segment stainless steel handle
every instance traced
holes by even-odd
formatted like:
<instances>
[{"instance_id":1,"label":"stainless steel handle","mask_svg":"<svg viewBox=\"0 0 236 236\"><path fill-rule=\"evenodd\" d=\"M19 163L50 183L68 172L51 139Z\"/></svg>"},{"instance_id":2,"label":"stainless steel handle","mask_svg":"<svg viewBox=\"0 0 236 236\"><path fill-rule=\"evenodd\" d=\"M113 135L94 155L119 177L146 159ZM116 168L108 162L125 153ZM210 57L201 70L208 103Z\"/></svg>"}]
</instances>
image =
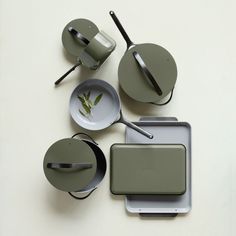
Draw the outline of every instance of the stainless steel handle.
<instances>
[{"instance_id":1,"label":"stainless steel handle","mask_svg":"<svg viewBox=\"0 0 236 236\"><path fill-rule=\"evenodd\" d=\"M160 87L156 81L154 77L147 67L145 63L142 58L138 52L134 51L133 54L133 55L141 70L147 79L149 79L149 80L152 84L156 91L159 96L161 96L163 94L161 89Z\"/></svg>"},{"instance_id":2,"label":"stainless steel handle","mask_svg":"<svg viewBox=\"0 0 236 236\"><path fill-rule=\"evenodd\" d=\"M114 11L110 11L109 13L117 27L125 40L127 44L127 49L128 49L133 45L135 44L130 40L130 39L128 35L121 24L119 20L115 14Z\"/></svg>"},{"instance_id":3,"label":"stainless steel handle","mask_svg":"<svg viewBox=\"0 0 236 236\"><path fill-rule=\"evenodd\" d=\"M63 75L55 82L55 85L58 85L63 79L64 81L64 78L77 68L77 67L81 65L81 61L78 61L74 66Z\"/></svg>"},{"instance_id":4,"label":"stainless steel handle","mask_svg":"<svg viewBox=\"0 0 236 236\"><path fill-rule=\"evenodd\" d=\"M68 30L69 32L83 43L86 45L88 45L90 41L83 35L72 27L69 27Z\"/></svg>"},{"instance_id":5,"label":"stainless steel handle","mask_svg":"<svg viewBox=\"0 0 236 236\"><path fill-rule=\"evenodd\" d=\"M120 117L118 121L116 121L122 123L126 125L132 129L136 130L136 131L150 139L154 138L152 137L154 136L150 133L144 130L131 122L127 121L123 116L121 111L120 113Z\"/></svg>"},{"instance_id":6,"label":"stainless steel handle","mask_svg":"<svg viewBox=\"0 0 236 236\"><path fill-rule=\"evenodd\" d=\"M90 163L47 163L47 168L54 169L73 169L71 168L75 169L80 170L92 168L93 165Z\"/></svg>"}]
</instances>

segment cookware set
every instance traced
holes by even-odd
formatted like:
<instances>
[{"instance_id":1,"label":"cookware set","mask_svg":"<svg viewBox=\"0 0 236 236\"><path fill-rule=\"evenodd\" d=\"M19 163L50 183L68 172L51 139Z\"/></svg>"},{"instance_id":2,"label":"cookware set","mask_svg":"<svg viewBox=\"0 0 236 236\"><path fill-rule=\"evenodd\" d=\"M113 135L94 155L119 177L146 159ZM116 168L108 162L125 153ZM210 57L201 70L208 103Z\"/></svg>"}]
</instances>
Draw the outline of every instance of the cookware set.
<instances>
[{"instance_id":1,"label":"cookware set","mask_svg":"<svg viewBox=\"0 0 236 236\"><path fill-rule=\"evenodd\" d=\"M107 81L91 78L80 83L72 92L69 103L69 110L73 121L86 130L100 131L116 123L122 123L126 125L126 143L111 144L110 155L110 186L111 194L126 195L126 209L130 212L144 214L166 214L187 213L191 207L191 143L189 123L179 122L174 118L158 118L152 117L144 118L138 122L131 122L125 119L122 112L120 98L117 92ZM120 87L131 98L139 102L165 106L172 98L173 92L177 77L177 67L174 59L170 53L161 46L151 43L134 44L129 37L114 12L110 11L110 15L126 42L127 49L120 61L118 69L118 79ZM44 157L43 167L46 178L57 189L68 193L74 198L79 200L87 198L98 186L104 177L107 169L106 158L96 142L87 133L78 133L69 138L61 139L50 146ZM116 47L116 43L113 38L97 27L94 23L86 19L75 19L67 24L62 33L62 43L67 53L74 57L75 61L74 66L56 81L54 85L59 85L64 78L81 65L93 70L97 69L105 62Z\"/></svg>"}]
</instances>

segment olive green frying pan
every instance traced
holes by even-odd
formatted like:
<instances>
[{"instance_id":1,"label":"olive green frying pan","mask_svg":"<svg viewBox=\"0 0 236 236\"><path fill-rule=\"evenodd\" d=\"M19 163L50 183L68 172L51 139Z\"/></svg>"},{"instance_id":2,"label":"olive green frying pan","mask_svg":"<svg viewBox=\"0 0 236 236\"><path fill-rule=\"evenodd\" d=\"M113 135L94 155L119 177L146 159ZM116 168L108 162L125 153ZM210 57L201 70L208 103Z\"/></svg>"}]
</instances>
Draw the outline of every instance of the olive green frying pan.
<instances>
[{"instance_id":1,"label":"olive green frying pan","mask_svg":"<svg viewBox=\"0 0 236 236\"><path fill-rule=\"evenodd\" d=\"M164 98L169 94L171 94L170 100L172 96L172 92L177 78L177 69L176 64L173 57L167 50L160 46L152 43L134 44L130 39L120 22L113 11L110 11L110 15L115 23L127 44L127 49L125 53L120 62L118 70L119 83L122 88L129 96L135 100L142 102L148 102L154 103L158 102ZM166 104L166 102L163 104L156 104L158 105L162 105Z\"/></svg>"}]
</instances>

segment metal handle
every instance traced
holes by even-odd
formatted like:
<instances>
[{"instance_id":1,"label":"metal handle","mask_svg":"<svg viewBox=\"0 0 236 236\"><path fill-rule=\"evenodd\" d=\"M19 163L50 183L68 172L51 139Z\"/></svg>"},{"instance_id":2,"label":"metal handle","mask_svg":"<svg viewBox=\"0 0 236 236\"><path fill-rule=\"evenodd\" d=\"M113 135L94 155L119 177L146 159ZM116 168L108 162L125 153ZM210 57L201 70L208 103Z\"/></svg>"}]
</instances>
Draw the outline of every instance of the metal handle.
<instances>
[{"instance_id":1,"label":"metal handle","mask_svg":"<svg viewBox=\"0 0 236 236\"><path fill-rule=\"evenodd\" d=\"M167 104L172 100L174 88L173 88L167 101L163 102L164 103L160 103L150 102L150 104L151 104L159 106L163 106Z\"/></svg>"},{"instance_id":2,"label":"metal handle","mask_svg":"<svg viewBox=\"0 0 236 236\"><path fill-rule=\"evenodd\" d=\"M91 42L79 32L72 27L69 27L68 30L69 32L83 43L86 45L87 45Z\"/></svg>"},{"instance_id":3,"label":"metal handle","mask_svg":"<svg viewBox=\"0 0 236 236\"><path fill-rule=\"evenodd\" d=\"M139 66L139 67L147 79L149 79L149 80L152 84L156 91L159 96L161 96L163 94L161 89L157 82L156 81L152 74L148 69L145 63L142 58L138 52L134 51L133 54L134 57Z\"/></svg>"},{"instance_id":4,"label":"metal handle","mask_svg":"<svg viewBox=\"0 0 236 236\"><path fill-rule=\"evenodd\" d=\"M177 213L139 213L140 216L145 217L175 217L179 214Z\"/></svg>"},{"instance_id":5,"label":"metal handle","mask_svg":"<svg viewBox=\"0 0 236 236\"><path fill-rule=\"evenodd\" d=\"M122 112L120 112L120 117L118 121L118 122L122 123L126 125L132 129L136 130L136 131L145 136L149 138L150 139L154 138L152 137L154 136L150 133L146 131L134 124L126 120L123 116Z\"/></svg>"},{"instance_id":6,"label":"metal handle","mask_svg":"<svg viewBox=\"0 0 236 236\"><path fill-rule=\"evenodd\" d=\"M125 40L127 44L127 49L128 49L133 45L135 44L132 42L124 29L119 20L115 14L114 11L110 11L109 13L117 27Z\"/></svg>"},{"instance_id":7,"label":"metal handle","mask_svg":"<svg viewBox=\"0 0 236 236\"><path fill-rule=\"evenodd\" d=\"M81 200L85 199L91 195L97 188L94 188L94 189L90 191L87 195L83 197L79 197L74 195L73 194L72 192L68 192L70 196L71 196L75 199L77 200Z\"/></svg>"},{"instance_id":8,"label":"metal handle","mask_svg":"<svg viewBox=\"0 0 236 236\"><path fill-rule=\"evenodd\" d=\"M79 66L81 65L81 61L80 61L77 63L69 70L55 82L55 85L57 85L68 75L73 71Z\"/></svg>"},{"instance_id":9,"label":"metal handle","mask_svg":"<svg viewBox=\"0 0 236 236\"><path fill-rule=\"evenodd\" d=\"M54 169L71 169L73 168L79 170L89 169L92 168L93 165L90 163L47 163L47 168Z\"/></svg>"},{"instance_id":10,"label":"metal handle","mask_svg":"<svg viewBox=\"0 0 236 236\"><path fill-rule=\"evenodd\" d=\"M87 137L96 145L98 145L98 143L96 143L94 139L92 137L85 133L81 132L75 134L70 138L73 138L77 136L81 137L79 136L84 135Z\"/></svg>"}]
</instances>

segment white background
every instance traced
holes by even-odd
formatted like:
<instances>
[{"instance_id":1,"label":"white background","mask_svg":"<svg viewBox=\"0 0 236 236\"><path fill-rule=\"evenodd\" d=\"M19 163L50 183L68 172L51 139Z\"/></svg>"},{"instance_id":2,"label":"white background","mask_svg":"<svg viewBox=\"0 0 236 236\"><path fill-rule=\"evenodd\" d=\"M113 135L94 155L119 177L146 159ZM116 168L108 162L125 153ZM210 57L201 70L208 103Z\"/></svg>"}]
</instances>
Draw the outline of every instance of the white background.
<instances>
[{"instance_id":1,"label":"white background","mask_svg":"<svg viewBox=\"0 0 236 236\"><path fill-rule=\"evenodd\" d=\"M0 193L0 236L27 235L74 235L162 235L231 236L236 235L236 154L235 150L236 120L235 104L236 100L236 26L236 2L232 0L181 0L121 1L102 0L98 1L64 0L33 0L0 0ZM137 43L146 42L157 43L170 51L176 60L178 68L178 78L173 99L169 105L161 108L134 102L121 92L121 96L124 113L130 120L138 120L140 116L175 116L182 121L187 121L192 125L193 143L193 208L189 214L172 219L160 218L142 218L125 212L123 197L113 197L109 191L109 171L98 189L87 200L77 201L50 186L44 175L42 166L44 154L50 145L61 138L69 137L81 129L71 121L68 110L68 103L71 92L80 81L92 77L106 80L118 89L117 71L119 62L126 48L125 42L108 14L109 10L114 10L132 39ZM68 77L60 87L54 89L54 81L72 66L73 62L62 49L61 33L66 23L77 18L86 18L91 20L117 41L117 48L99 71L91 72L85 69L79 69ZM112 143L124 142L124 133L125 127L120 123L106 130L96 133L89 132L96 140L104 152L109 165L109 149Z\"/></svg>"}]
</instances>

